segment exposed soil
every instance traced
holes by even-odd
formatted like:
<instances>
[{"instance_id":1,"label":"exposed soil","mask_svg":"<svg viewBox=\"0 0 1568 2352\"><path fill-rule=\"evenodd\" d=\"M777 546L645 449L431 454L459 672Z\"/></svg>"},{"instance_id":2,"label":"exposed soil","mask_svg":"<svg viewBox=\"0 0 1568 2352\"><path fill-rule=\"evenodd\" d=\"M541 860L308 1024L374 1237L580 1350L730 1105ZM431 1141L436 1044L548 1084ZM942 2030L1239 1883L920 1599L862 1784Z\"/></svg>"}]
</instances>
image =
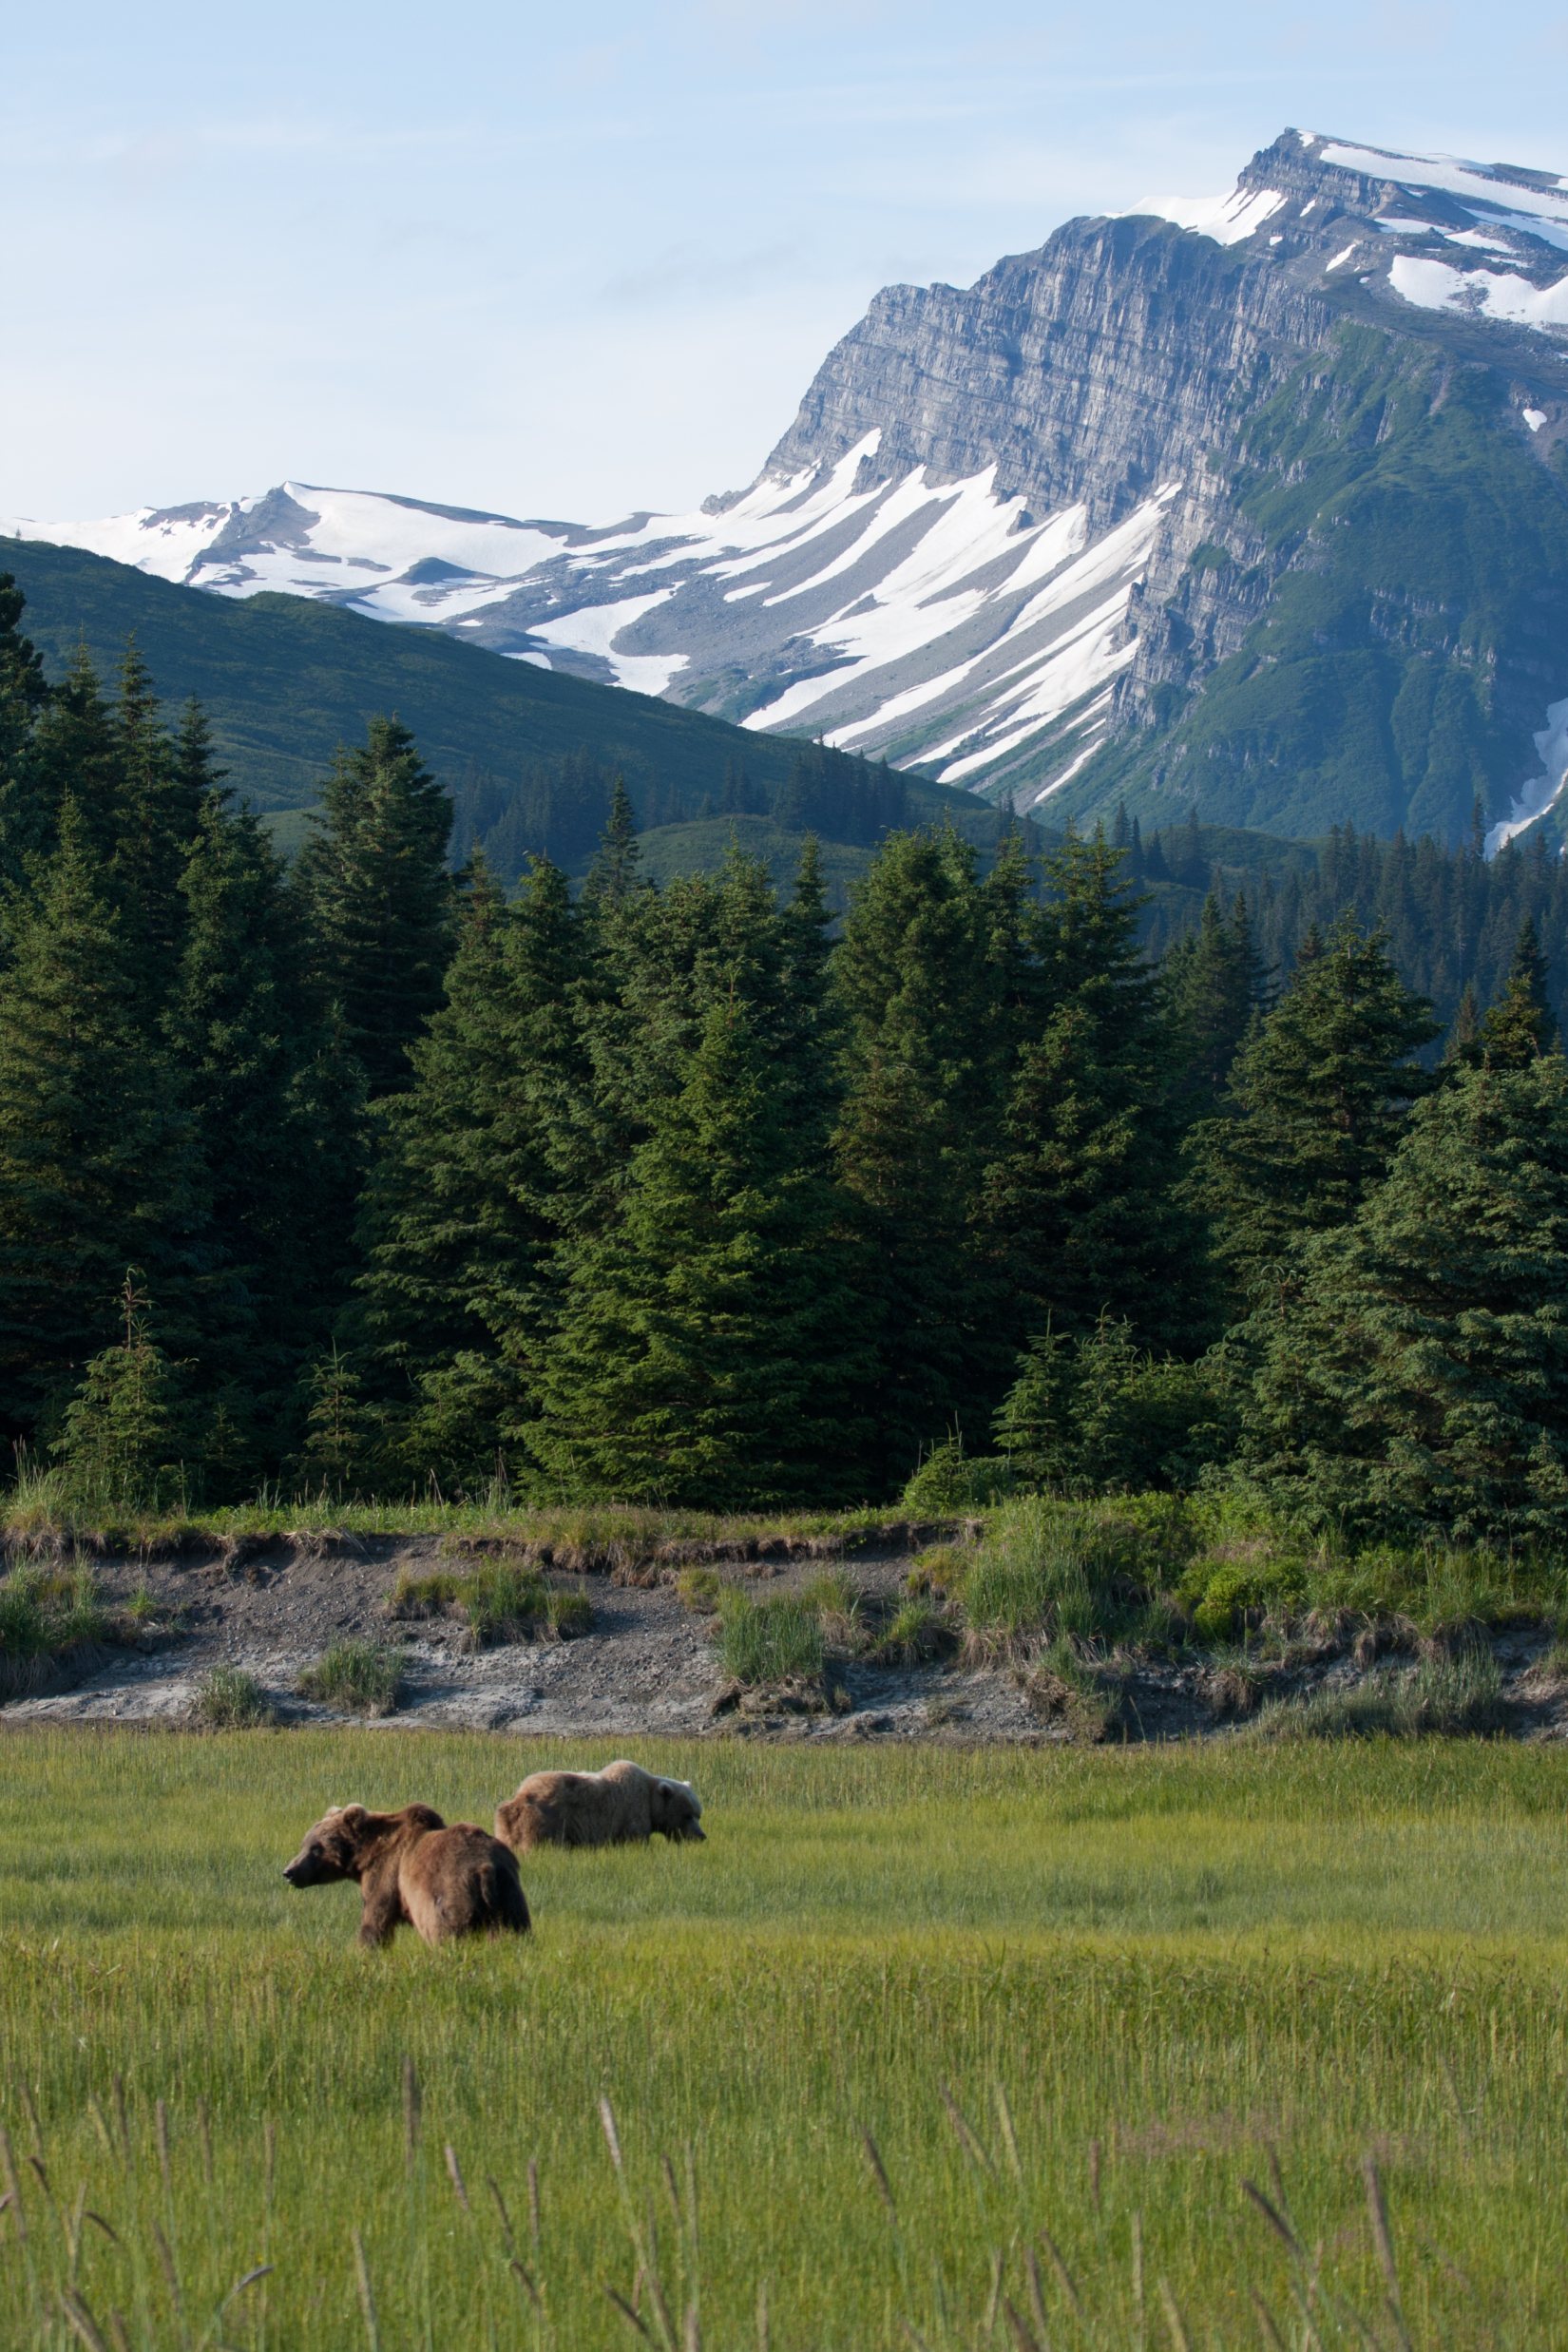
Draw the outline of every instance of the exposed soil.
<instances>
[{"instance_id":1,"label":"exposed soil","mask_svg":"<svg viewBox=\"0 0 1568 2352\"><path fill-rule=\"evenodd\" d=\"M726 1683L713 1644L714 1619L691 1612L672 1584L644 1563L581 1576L546 1571L549 1584L587 1593L593 1607L592 1630L571 1640L515 1642L475 1652L460 1617L394 1621L387 1606L399 1575L454 1565L439 1539L247 1539L215 1554L161 1558L101 1556L95 1563L105 1598L122 1607L139 1594L151 1597L155 1612L135 1646L85 1649L41 1691L0 1708L0 1726L45 1722L179 1723L188 1718L201 1680L220 1664L243 1669L260 1683L283 1722L300 1724L351 1720L298 1694L299 1674L334 1642L351 1636L403 1641L408 1664L403 1700L385 1723L626 1740L638 1735L772 1737L795 1740L931 1739L969 1743L1181 1738L1224 1732L1265 1697L1357 1681L1387 1656L1388 1641L1353 1630L1252 1688L1204 1663L1129 1662L1106 1686L1108 1705L1092 1720L1052 1678L1002 1663L977 1667L960 1660L910 1668L880 1667L855 1657L832 1657L823 1692L740 1692ZM1545 1634L1521 1629L1495 1639L1510 1726L1517 1736L1568 1737L1568 1685L1542 1675ZM904 1539L841 1562L874 1614L890 1602L927 1530L912 1528ZM720 1561L722 1572L785 1592L819 1571L820 1558L789 1556Z\"/></svg>"}]
</instances>

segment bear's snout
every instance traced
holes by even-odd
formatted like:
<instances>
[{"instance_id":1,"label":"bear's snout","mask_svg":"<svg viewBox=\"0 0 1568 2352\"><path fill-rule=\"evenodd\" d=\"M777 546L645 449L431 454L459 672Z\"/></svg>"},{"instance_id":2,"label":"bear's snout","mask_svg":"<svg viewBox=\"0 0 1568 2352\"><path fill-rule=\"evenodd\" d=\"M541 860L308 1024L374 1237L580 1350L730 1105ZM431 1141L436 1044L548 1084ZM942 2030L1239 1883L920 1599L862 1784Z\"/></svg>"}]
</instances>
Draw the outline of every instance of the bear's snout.
<instances>
[{"instance_id":1,"label":"bear's snout","mask_svg":"<svg viewBox=\"0 0 1568 2352\"><path fill-rule=\"evenodd\" d=\"M321 1850L316 1846L307 1846L285 1866L282 1873L287 1883L297 1889L307 1887L316 1883L320 1875Z\"/></svg>"}]
</instances>

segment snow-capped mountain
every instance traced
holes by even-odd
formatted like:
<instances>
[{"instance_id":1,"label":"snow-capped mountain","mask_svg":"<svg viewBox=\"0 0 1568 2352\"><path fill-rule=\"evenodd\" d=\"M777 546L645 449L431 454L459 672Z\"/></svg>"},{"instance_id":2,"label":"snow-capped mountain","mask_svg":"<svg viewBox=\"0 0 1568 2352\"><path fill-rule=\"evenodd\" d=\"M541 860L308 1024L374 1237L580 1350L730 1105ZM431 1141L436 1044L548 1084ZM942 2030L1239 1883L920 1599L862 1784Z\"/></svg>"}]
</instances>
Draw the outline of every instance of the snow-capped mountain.
<instances>
[{"instance_id":1,"label":"snow-capped mountain","mask_svg":"<svg viewBox=\"0 0 1568 2352\"><path fill-rule=\"evenodd\" d=\"M1070 221L1036 252L1002 260L969 289L889 287L825 361L794 423L749 488L682 516L641 514L605 528L523 520L291 482L258 497L74 524L12 522L3 528L84 547L227 596L271 589L329 600L389 621L434 624L501 653L681 701L760 729L804 732L1019 802L1195 792L1214 815L1288 830L1348 813L1383 831L1419 817L1451 834L1479 793L1499 840L1556 803L1568 657L1568 181L1520 168L1405 156L1291 130L1252 161L1228 197L1153 200L1124 218ZM1486 447L1505 451L1520 532L1550 539L1528 616L1486 645L1441 595L1437 628L1421 549L1367 585L1364 642L1485 676L1481 720L1426 718L1419 775L1401 751L1405 807L1325 799L1346 767L1325 717L1306 801L1282 740L1216 749L1212 721L1234 703L1238 661L1253 680L1286 657L1256 648L1342 561L1341 534L1373 527L1354 501L1398 430L1432 432L1461 376L1485 409ZM1444 725L1467 747L1440 803L1432 797ZM1382 720L1409 682L1390 654Z\"/></svg>"}]
</instances>

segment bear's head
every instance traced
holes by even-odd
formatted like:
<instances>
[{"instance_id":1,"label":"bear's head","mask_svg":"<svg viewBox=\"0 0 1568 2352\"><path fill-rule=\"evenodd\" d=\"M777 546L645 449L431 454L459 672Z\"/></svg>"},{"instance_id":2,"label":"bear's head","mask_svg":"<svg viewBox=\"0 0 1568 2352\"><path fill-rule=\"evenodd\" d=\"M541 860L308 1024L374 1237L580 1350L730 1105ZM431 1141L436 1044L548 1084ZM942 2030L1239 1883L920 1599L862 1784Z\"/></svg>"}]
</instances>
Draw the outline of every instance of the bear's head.
<instances>
[{"instance_id":1,"label":"bear's head","mask_svg":"<svg viewBox=\"0 0 1568 2352\"><path fill-rule=\"evenodd\" d=\"M289 1884L300 1888L335 1882L358 1876L363 1832L369 1818L366 1808L356 1804L332 1809L309 1830L296 1855L282 1872Z\"/></svg>"},{"instance_id":2,"label":"bear's head","mask_svg":"<svg viewBox=\"0 0 1568 2352\"><path fill-rule=\"evenodd\" d=\"M654 1784L650 1802L651 1830L674 1841L702 1841L706 1836L699 1824L702 1805L691 1784L670 1779L659 1779Z\"/></svg>"}]
</instances>

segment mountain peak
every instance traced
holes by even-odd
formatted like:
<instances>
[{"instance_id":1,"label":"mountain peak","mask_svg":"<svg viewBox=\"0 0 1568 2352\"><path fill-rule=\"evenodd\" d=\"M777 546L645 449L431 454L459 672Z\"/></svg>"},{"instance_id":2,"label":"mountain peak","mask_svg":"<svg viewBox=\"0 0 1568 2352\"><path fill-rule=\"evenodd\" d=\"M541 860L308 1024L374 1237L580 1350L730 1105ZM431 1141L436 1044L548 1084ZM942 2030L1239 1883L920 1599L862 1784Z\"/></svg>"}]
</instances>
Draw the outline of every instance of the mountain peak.
<instances>
[{"instance_id":1,"label":"mountain peak","mask_svg":"<svg viewBox=\"0 0 1568 2352\"><path fill-rule=\"evenodd\" d=\"M1070 220L1035 251L1004 257L969 287L890 285L826 358L753 485L680 516L644 513L597 530L288 482L262 496L25 529L235 597L272 587L444 629L515 659L685 702L757 730L800 730L1026 806L1063 794L1093 810L1118 757L1139 746L1141 790L1201 795L1250 823L1424 823L1462 832L1478 791L1497 826L1552 803L1568 619L1568 545L1562 586L1465 577L1469 530L1506 571L1506 531L1463 513L1482 475L1539 554L1567 517L1561 449L1568 440L1568 182L1545 171L1367 146L1333 134L1288 129L1248 162L1227 195L1153 200L1126 217ZM1416 451L1450 503L1409 515L1402 540L1373 545L1334 625L1315 621L1301 644L1353 643L1377 687L1323 686L1339 652L1265 657L1277 612L1302 603L1348 545L1354 491L1395 448ZM1320 758L1293 719L1195 747L1225 679L1259 663L1250 709L1292 687L1368 761L1429 763L1435 782L1367 781L1348 754L1321 790L1292 772ZM1460 412L1472 419L1463 456L1432 453ZM1413 476L1393 468L1380 497L1404 511ZM1409 705L1383 707L1408 668Z\"/></svg>"}]
</instances>

